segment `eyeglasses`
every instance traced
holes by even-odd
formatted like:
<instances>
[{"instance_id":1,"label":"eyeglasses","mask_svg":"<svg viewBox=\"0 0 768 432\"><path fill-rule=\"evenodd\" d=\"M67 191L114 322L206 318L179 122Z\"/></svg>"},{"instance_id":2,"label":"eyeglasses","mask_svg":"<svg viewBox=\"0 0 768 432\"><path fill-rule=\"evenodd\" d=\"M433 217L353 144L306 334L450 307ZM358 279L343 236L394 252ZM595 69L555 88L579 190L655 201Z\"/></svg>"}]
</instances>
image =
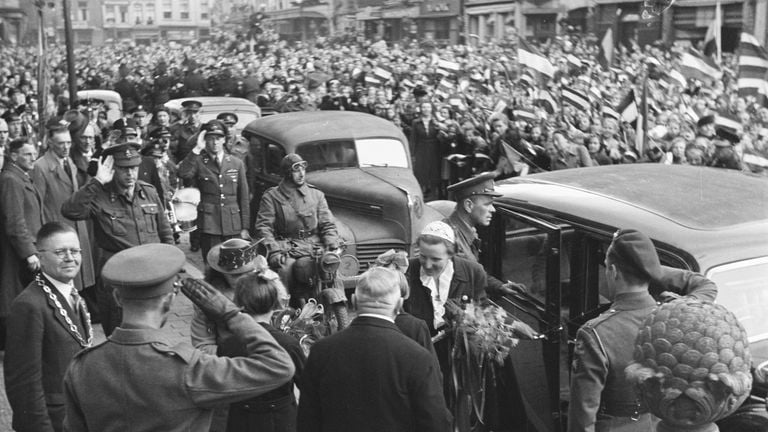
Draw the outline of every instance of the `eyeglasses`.
<instances>
[{"instance_id":1,"label":"eyeglasses","mask_svg":"<svg viewBox=\"0 0 768 432\"><path fill-rule=\"evenodd\" d=\"M40 252L51 252L61 259L65 259L69 254L73 257L77 257L81 256L82 249L78 248L59 248L61 249L49 250L40 250Z\"/></svg>"}]
</instances>

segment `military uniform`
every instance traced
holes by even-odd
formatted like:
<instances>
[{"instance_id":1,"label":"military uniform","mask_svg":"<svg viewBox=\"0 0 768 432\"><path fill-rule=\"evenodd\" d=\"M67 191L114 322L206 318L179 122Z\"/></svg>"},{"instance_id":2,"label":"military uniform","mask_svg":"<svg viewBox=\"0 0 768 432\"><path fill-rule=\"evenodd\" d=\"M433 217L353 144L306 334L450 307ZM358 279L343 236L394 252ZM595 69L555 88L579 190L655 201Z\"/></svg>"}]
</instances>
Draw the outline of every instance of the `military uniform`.
<instances>
[{"instance_id":1,"label":"military uniform","mask_svg":"<svg viewBox=\"0 0 768 432\"><path fill-rule=\"evenodd\" d=\"M169 154L173 159L177 163L185 158L195 146L197 140L191 140L192 136L196 137L201 125L199 124L181 123L177 123L171 126L171 143L169 151Z\"/></svg>"},{"instance_id":2,"label":"military uniform","mask_svg":"<svg viewBox=\"0 0 768 432\"><path fill-rule=\"evenodd\" d=\"M641 401L635 391L635 386L626 379L624 370L633 360L634 346L639 327L657 306L655 299L647 292L618 293L609 310L587 323L578 330L571 375L570 400L568 418L568 432L597 431L647 432L654 429L655 419ZM717 290L713 283L702 276L689 271L661 266L661 274L657 281L666 290L708 301L714 301Z\"/></svg>"},{"instance_id":3,"label":"military uniform","mask_svg":"<svg viewBox=\"0 0 768 432\"><path fill-rule=\"evenodd\" d=\"M305 184L296 188L290 181L284 180L278 186L268 189L264 194L261 201L255 225L256 237L264 240L264 244L269 251L285 250L285 240L298 239L308 239L317 243L321 243L330 248L338 247L339 237L333 217L329 209L323 192L311 185Z\"/></svg>"},{"instance_id":4,"label":"military uniform","mask_svg":"<svg viewBox=\"0 0 768 432\"><path fill-rule=\"evenodd\" d=\"M64 217L73 220L91 220L93 224L97 260L96 275L99 275L104 264L115 253L133 246L151 243L162 243L173 244L172 231L161 200L156 190L152 185L138 180L135 186L133 196L129 197L119 191L114 180L102 185L95 177L62 204L61 212ZM120 321L120 311L112 296L112 289L97 280L97 295L105 334L109 335L114 328ZM126 149L126 145L117 145L110 148L116 164L139 164L142 159L137 148Z\"/></svg>"},{"instance_id":5,"label":"military uniform","mask_svg":"<svg viewBox=\"0 0 768 432\"><path fill-rule=\"evenodd\" d=\"M176 431L207 432L210 428L213 408L253 397L280 387L290 381L295 371L291 359L270 334L248 315L239 312L229 301L228 306L217 315L247 348L243 357L227 358L205 354L193 348L188 342L171 343L161 328L150 327L128 328L118 327L105 343L77 353L64 378L66 414L64 428L70 431ZM174 282L185 261L185 255L173 246L155 244L138 246L115 255L105 266L103 276L106 281L117 286L121 297L127 301L163 298L174 291ZM191 296L194 303L198 297Z\"/></svg>"},{"instance_id":6,"label":"military uniform","mask_svg":"<svg viewBox=\"0 0 768 432\"><path fill-rule=\"evenodd\" d=\"M229 238L239 235L242 230L248 227L250 216L248 188L244 163L239 159L227 154L223 155L220 167L215 158L204 150L198 155L191 153L178 165L178 174L180 178L194 183L201 193L201 197L198 209L198 230L203 237L201 237L202 252L205 257L212 246Z\"/></svg>"}]
</instances>

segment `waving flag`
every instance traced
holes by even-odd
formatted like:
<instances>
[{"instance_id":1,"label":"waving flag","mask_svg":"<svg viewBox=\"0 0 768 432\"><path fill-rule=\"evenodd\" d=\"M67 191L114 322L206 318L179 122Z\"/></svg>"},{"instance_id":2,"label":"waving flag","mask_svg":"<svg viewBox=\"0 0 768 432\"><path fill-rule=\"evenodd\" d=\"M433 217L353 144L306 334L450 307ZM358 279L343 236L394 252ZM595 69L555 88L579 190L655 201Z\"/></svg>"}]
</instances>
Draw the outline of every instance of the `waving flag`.
<instances>
[{"instance_id":1,"label":"waving flag","mask_svg":"<svg viewBox=\"0 0 768 432\"><path fill-rule=\"evenodd\" d=\"M552 78L555 72L555 68L548 59L531 46L522 38L519 40L518 51L518 59L520 64L531 68L539 72Z\"/></svg>"},{"instance_id":2,"label":"waving flag","mask_svg":"<svg viewBox=\"0 0 768 432\"><path fill-rule=\"evenodd\" d=\"M703 81L717 80L721 79L723 74L719 67L710 59L705 58L701 53L691 48L689 52L683 53L681 60L681 73L686 77L696 79Z\"/></svg>"},{"instance_id":3,"label":"waving flag","mask_svg":"<svg viewBox=\"0 0 768 432\"><path fill-rule=\"evenodd\" d=\"M614 43L613 32L612 28L608 28L606 31L600 44L600 54L599 59L602 65L606 68L611 66L613 62L614 54Z\"/></svg>"},{"instance_id":4,"label":"waving flag","mask_svg":"<svg viewBox=\"0 0 768 432\"><path fill-rule=\"evenodd\" d=\"M633 88L629 92L619 104L616 109L620 116L622 120L628 123L633 123L638 119L639 113L638 107L635 98L635 94Z\"/></svg>"},{"instance_id":5,"label":"waving flag","mask_svg":"<svg viewBox=\"0 0 768 432\"><path fill-rule=\"evenodd\" d=\"M722 23L720 2L718 1L716 5L715 17L708 27L704 42L704 54L709 57L714 57L717 64L722 64L721 57L721 31Z\"/></svg>"},{"instance_id":6,"label":"waving flag","mask_svg":"<svg viewBox=\"0 0 768 432\"><path fill-rule=\"evenodd\" d=\"M564 102L567 102L579 109L586 112L589 112L591 108L590 102L587 96L582 93L572 89L568 87L563 87L561 91L562 98Z\"/></svg>"},{"instance_id":7,"label":"waving flag","mask_svg":"<svg viewBox=\"0 0 768 432\"><path fill-rule=\"evenodd\" d=\"M768 105L768 53L759 43L755 37L747 33L742 33L739 48L739 61L738 94L741 96L755 96L762 100L763 105Z\"/></svg>"}]
</instances>

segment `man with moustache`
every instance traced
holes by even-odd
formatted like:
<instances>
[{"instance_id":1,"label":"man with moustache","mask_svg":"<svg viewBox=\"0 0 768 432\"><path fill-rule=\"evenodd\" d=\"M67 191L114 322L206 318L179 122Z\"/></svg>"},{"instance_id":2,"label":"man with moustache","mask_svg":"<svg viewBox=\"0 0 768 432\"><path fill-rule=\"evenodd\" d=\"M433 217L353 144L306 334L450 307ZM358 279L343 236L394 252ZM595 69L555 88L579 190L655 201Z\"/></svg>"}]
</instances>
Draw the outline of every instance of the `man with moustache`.
<instances>
[{"instance_id":1,"label":"man with moustache","mask_svg":"<svg viewBox=\"0 0 768 432\"><path fill-rule=\"evenodd\" d=\"M83 252L79 258L80 270L74 281L76 288L82 290L95 284L95 276L88 232L85 221L71 221L63 217L61 213L61 206L80 186L76 177L77 168L69 156L72 145L72 139L68 128L69 124L63 120L53 120L48 123L48 151L34 163L34 167L31 173L32 180L42 198L43 222L63 222L73 227L78 235Z\"/></svg>"},{"instance_id":2,"label":"man with moustache","mask_svg":"<svg viewBox=\"0 0 768 432\"><path fill-rule=\"evenodd\" d=\"M0 346L4 345L4 322L9 313L9 307L12 301L33 278L34 273L39 270L40 264L35 243L35 235L43 224L42 203L41 198L29 175L33 168L37 153L33 145L26 142L25 138L18 138L10 142L7 155L8 159L0 176L0 325Z\"/></svg>"},{"instance_id":3,"label":"man with moustache","mask_svg":"<svg viewBox=\"0 0 768 432\"><path fill-rule=\"evenodd\" d=\"M8 336L4 366L6 392L13 412L13 429L19 432L61 431L64 415L63 380L66 369L77 352L91 345L93 334L87 309L73 282L80 270L81 248L77 232L69 225L59 222L45 223L37 234L36 243L38 247L41 271L36 277L12 303L8 320Z\"/></svg>"},{"instance_id":4,"label":"man with moustache","mask_svg":"<svg viewBox=\"0 0 768 432\"><path fill-rule=\"evenodd\" d=\"M95 273L99 275L104 264L115 253L133 246L151 243L160 243L173 244L173 237L171 228L158 193L153 186L138 179L138 168L141 162L140 147L137 141L123 138L121 142L106 149L99 160L96 176L64 202L61 209L62 215L69 219L77 221L90 219L93 223L98 260ZM105 334L109 335L120 322L120 311L112 295L112 288L98 282L97 297Z\"/></svg>"}]
</instances>

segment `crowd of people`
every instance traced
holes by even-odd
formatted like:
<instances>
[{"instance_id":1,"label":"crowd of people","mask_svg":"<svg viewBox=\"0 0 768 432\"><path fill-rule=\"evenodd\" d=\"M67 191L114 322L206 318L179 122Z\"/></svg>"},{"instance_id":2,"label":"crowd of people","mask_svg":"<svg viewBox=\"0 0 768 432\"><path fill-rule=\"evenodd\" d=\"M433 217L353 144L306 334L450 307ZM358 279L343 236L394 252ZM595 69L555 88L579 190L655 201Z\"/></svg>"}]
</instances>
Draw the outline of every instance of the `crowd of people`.
<instances>
[{"instance_id":1,"label":"crowd of people","mask_svg":"<svg viewBox=\"0 0 768 432\"><path fill-rule=\"evenodd\" d=\"M300 430L361 430L379 408L387 410L390 430L446 430L451 419L445 407L454 405L449 380L451 343L430 340L446 326L448 286L459 283L458 295L479 301L526 288L489 278L478 260L474 227L488 224L492 215L493 180L539 172L611 164L648 163L700 165L768 174L768 108L758 99L740 97L728 67L735 59L726 55L723 80L672 82L665 78L680 66L675 47L633 45L619 49L611 66L600 66L597 39L569 34L536 46L557 68L551 77L517 61L517 51L505 44L437 47L433 44L371 42L342 44L331 39L291 45L275 39L256 48L242 37L222 34L209 41L192 44L115 45L109 50L88 46L75 50L78 89L110 89L120 94L124 110L111 119L106 101L89 98L71 107L62 51L53 47L45 59L45 76L36 76L38 57L33 49L4 47L0 52L0 217L0 320L6 355L6 382L16 430L60 430L66 409L68 430L119 430L139 418L153 425L210 423L210 407L230 402L230 431L268 420L251 418L257 407L279 405L281 418ZM231 300L254 319L266 322L285 296L279 283L286 257L297 260L306 256L282 249L278 241L297 232L317 237L328 251L338 248L338 235L322 192L306 184L306 161L293 153L282 159L282 183L261 196L249 172L260 148L237 134L237 114L224 111L203 125L197 96L241 96L261 106L264 115L288 111L349 110L384 117L402 128L409 141L415 174L427 200L447 197L450 191L459 204L451 218L427 226L419 239L420 257L411 259L408 280L394 272L373 270L362 277L356 291L360 319L345 335L317 345L304 374L304 354L272 327L251 325ZM144 376L140 379L177 389L187 386L192 394L177 393L148 405L175 409L151 418L125 410L117 421L110 417L109 398L91 388L109 389L134 377L92 365L115 364L116 357L150 360L152 372L172 367L191 372L172 376ZM174 278L184 261L177 248L179 230L170 211L174 192L185 185L200 190L198 228L191 237L191 249L201 249L208 282L179 282ZM323 393L345 380L332 371L343 363L380 366L382 375L359 376L357 381L383 389L380 400L353 414ZM165 345L159 334L179 285L200 309L192 325L197 351ZM96 320L112 338L108 346L79 354L63 380L73 354L91 345ZM372 333L384 342L342 359L339 348L364 344ZM332 388L343 398L365 402L365 386ZM267 260L257 269L251 235L265 242ZM629 118L618 107L634 93L640 115ZM187 97L178 116L162 104L179 97ZM228 357L248 357L259 367L232 359L215 361L202 351ZM297 412L291 382L302 385L302 400ZM417 342L408 345L389 331L397 327ZM50 342L41 353L33 350L48 338L67 341L60 346ZM582 106L565 96L578 91L587 99ZM182 357L189 366L168 366L168 357ZM48 319L63 323L55 337L50 334ZM716 118L733 118L737 127L723 128ZM308 212L322 216L309 222L301 217ZM406 311L417 320L402 325ZM535 336L530 328L520 328L523 335ZM56 368L42 368L51 357ZM406 407L419 415L402 416Z\"/></svg>"}]
</instances>

